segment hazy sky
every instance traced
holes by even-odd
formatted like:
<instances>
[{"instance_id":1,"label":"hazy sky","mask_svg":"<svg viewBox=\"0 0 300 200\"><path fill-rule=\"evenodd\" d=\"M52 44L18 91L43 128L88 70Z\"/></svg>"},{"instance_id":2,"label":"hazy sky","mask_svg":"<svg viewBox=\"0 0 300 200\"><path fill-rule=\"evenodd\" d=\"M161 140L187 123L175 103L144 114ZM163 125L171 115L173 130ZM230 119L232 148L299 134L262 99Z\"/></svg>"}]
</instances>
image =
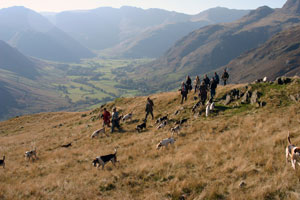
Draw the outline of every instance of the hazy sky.
<instances>
[{"instance_id":1,"label":"hazy sky","mask_svg":"<svg viewBox=\"0 0 300 200\"><path fill-rule=\"evenodd\" d=\"M273 8L277 8L282 7L286 0L0 0L0 8L3 8L13 6L24 6L28 8L32 9L36 11L52 11L57 12L65 10L77 10L88 9L106 6L118 8L125 5L138 7L146 9L149 8L160 8L168 10L173 11L181 12L189 14L195 14L206 9L219 6L230 8L245 9L254 9L261 6L266 5Z\"/></svg>"}]
</instances>

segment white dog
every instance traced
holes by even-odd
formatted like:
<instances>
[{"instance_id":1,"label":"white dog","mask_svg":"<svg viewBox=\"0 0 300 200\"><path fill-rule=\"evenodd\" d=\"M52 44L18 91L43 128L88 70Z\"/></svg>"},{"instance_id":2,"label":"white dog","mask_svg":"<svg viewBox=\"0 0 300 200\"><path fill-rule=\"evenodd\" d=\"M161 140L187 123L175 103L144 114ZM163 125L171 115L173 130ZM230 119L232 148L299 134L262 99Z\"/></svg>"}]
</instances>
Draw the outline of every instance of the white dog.
<instances>
[{"instance_id":1,"label":"white dog","mask_svg":"<svg viewBox=\"0 0 300 200\"><path fill-rule=\"evenodd\" d=\"M125 121L130 119L131 121L132 117L132 113L128 113L130 114L126 114L122 119L122 121Z\"/></svg>"},{"instance_id":2,"label":"white dog","mask_svg":"<svg viewBox=\"0 0 300 200\"><path fill-rule=\"evenodd\" d=\"M210 104L210 111L213 111L215 107L215 103L214 102Z\"/></svg>"},{"instance_id":3,"label":"white dog","mask_svg":"<svg viewBox=\"0 0 300 200\"><path fill-rule=\"evenodd\" d=\"M213 101L212 104L209 100L206 105L206 116L207 118L212 110L213 112L215 105Z\"/></svg>"},{"instance_id":4,"label":"white dog","mask_svg":"<svg viewBox=\"0 0 300 200\"><path fill-rule=\"evenodd\" d=\"M171 128L172 135L173 137L174 133L177 133L177 136L180 132L181 127L178 125L173 128Z\"/></svg>"},{"instance_id":5,"label":"white dog","mask_svg":"<svg viewBox=\"0 0 300 200\"><path fill-rule=\"evenodd\" d=\"M176 140L173 138L168 138L164 139L157 144L156 148L157 150L164 146L166 149L168 146L168 144L174 144Z\"/></svg>"},{"instance_id":6,"label":"white dog","mask_svg":"<svg viewBox=\"0 0 300 200\"><path fill-rule=\"evenodd\" d=\"M163 121L160 125L157 126L157 130L158 129L164 128L167 124L167 121Z\"/></svg>"},{"instance_id":7,"label":"white dog","mask_svg":"<svg viewBox=\"0 0 300 200\"><path fill-rule=\"evenodd\" d=\"M97 137L100 133L106 134L105 133L105 128L104 127L102 128L97 130L92 133L91 138Z\"/></svg>"},{"instance_id":8,"label":"white dog","mask_svg":"<svg viewBox=\"0 0 300 200\"><path fill-rule=\"evenodd\" d=\"M300 167L300 147L298 147L292 144L290 138L289 133L288 135L288 139L287 137L288 142L288 146L286 148L286 160L288 163L288 159L290 156L291 160L292 167L295 171L296 167L296 162Z\"/></svg>"}]
</instances>

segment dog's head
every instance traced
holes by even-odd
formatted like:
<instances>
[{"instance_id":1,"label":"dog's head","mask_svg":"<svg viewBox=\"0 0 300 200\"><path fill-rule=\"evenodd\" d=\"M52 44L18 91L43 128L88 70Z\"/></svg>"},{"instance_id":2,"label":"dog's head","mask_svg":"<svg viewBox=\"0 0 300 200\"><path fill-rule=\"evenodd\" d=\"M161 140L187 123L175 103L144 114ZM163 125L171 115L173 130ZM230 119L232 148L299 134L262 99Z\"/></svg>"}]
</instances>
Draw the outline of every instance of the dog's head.
<instances>
[{"instance_id":1,"label":"dog's head","mask_svg":"<svg viewBox=\"0 0 300 200\"><path fill-rule=\"evenodd\" d=\"M30 153L31 155L30 151L26 151L25 153L25 157L30 157Z\"/></svg>"},{"instance_id":2,"label":"dog's head","mask_svg":"<svg viewBox=\"0 0 300 200\"><path fill-rule=\"evenodd\" d=\"M162 146L161 142L157 144L156 148L157 150L161 148Z\"/></svg>"},{"instance_id":3,"label":"dog's head","mask_svg":"<svg viewBox=\"0 0 300 200\"><path fill-rule=\"evenodd\" d=\"M92 163L94 167L96 167L98 162L99 165L99 162L97 158L93 160Z\"/></svg>"}]
</instances>

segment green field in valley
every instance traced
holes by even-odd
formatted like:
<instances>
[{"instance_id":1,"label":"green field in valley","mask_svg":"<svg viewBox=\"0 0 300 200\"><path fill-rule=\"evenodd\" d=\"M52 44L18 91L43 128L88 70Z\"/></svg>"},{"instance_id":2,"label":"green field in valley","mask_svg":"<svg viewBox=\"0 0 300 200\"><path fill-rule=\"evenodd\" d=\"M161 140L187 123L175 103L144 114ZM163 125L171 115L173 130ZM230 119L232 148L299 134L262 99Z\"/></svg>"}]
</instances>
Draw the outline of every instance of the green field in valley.
<instances>
[{"instance_id":1,"label":"green field in valley","mask_svg":"<svg viewBox=\"0 0 300 200\"><path fill-rule=\"evenodd\" d=\"M138 87L133 85L131 80L128 78L127 73L118 69L130 68L131 70L140 65L152 61L151 59L135 59L131 60L115 59L87 59L78 64L55 63L53 69L48 69L51 73L59 74L53 80L52 85L59 93L60 96L67 99L73 106L73 110L93 108L118 97L124 97L140 95L144 94Z\"/></svg>"}]
</instances>

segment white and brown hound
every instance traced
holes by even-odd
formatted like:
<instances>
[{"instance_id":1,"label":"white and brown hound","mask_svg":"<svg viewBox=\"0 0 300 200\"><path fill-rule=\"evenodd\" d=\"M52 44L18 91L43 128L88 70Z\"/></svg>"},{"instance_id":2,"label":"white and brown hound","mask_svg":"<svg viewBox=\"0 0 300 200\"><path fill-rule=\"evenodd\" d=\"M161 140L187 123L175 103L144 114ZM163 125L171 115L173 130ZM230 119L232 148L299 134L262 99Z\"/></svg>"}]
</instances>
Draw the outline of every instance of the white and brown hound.
<instances>
[{"instance_id":1,"label":"white and brown hound","mask_svg":"<svg viewBox=\"0 0 300 200\"><path fill-rule=\"evenodd\" d=\"M290 135L288 133L287 141L288 139L288 146L286 148L286 160L288 163L288 159L290 156L292 167L295 171L296 167L296 162L300 167L300 147L298 147L292 144L290 139Z\"/></svg>"}]
</instances>

